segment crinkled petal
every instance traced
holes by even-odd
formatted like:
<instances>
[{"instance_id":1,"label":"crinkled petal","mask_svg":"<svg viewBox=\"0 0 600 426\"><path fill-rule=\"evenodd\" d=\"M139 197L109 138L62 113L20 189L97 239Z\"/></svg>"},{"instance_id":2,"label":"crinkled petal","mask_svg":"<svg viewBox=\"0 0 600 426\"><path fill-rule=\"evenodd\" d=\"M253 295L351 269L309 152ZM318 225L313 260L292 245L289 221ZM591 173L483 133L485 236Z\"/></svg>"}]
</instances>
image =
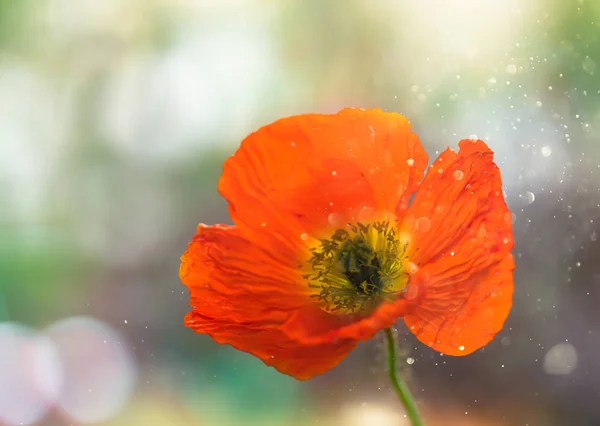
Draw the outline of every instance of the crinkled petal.
<instances>
[{"instance_id":1,"label":"crinkled petal","mask_svg":"<svg viewBox=\"0 0 600 426\"><path fill-rule=\"evenodd\" d=\"M370 313L358 315L345 315L337 313L329 313L313 305L306 306L293 312L284 326L283 330L290 338L305 344L317 344L345 339L351 339L364 341L372 338L378 331L393 326L399 319L412 310L414 306L419 304L423 296L419 292L423 287L409 283L402 295L393 301L383 303Z\"/></svg>"},{"instance_id":2,"label":"crinkled petal","mask_svg":"<svg viewBox=\"0 0 600 426\"><path fill-rule=\"evenodd\" d=\"M302 380L306 380L316 375L322 374L333 368L355 348L356 341L348 339L316 345L304 345L290 339L277 328L260 327L214 320L205 318L192 310L186 317L185 322L187 326L200 333L208 334L217 342L223 344L229 344L239 350L253 354L262 360L266 365L274 367L280 372Z\"/></svg>"},{"instance_id":3,"label":"crinkled petal","mask_svg":"<svg viewBox=\"0 0 600 426\"><path fill-rule=\"evenodd\" d=\"M405 317L406 324L422 342L441 352L452 355L465 355L487 344L501 328L511 308L513 283L512 278L514 263L510 252L513 246L511 215L503 197L500 173L493 161L493 153L483 141L462 140L459 153L447 149L432 165L404 216L402 231L410 240L408 256L414 267L411 283L422 288L423 298Z\"/></svg>"},{"instance_id":4,"label":"crinkled petal","mask_svg":"<svg viewBox=\"0 0 600 426\"><path fill-rule=\"evenodd\" d=\"M307 114L282 119L263 127L246 138L237 152L226 161L218 189L229 203L232 219L244 235L263 247L281 246L280 256L288 257L311 237L319 238L347 222L360 217L361 212L386 210L393 213L406 207L408 200L421 178L428 159L416 135L410 131L410 124L403 116L378 110L345 109L334 115L318 114Z\"/></svg>"},{"instance_id":5,"label":"crinkled petal","mask_svg":"<svg viewBox=\"0 0 600 426\"><path fill-rule=\"evenodd\" d=\"M281 262L270 253L253 244L241 236L237 228L224 225L209 226L199 225L197 234L189 244L188 249L182 257L180 276L183 282L190 289L190 303L193 309L205 317L217 319L225 318L231 321L248 324L283 321L292 309L303 306L309 299L309 289L303 281L297 266L291 261L286 264Z\"/></svg>"},{"instance_id":6,"label":"crinkled petal","mask_svg":"<svg viewBox=\"0 0 600 426\"><path fill-rule=\"evenodd\" d=\"M462 281L438 279L434 278L423 284L428 286L435 279L434 287L420 305L404 317L407 326L421 342L444 354L458 356L467 355L489 343L502 328L512 306L514 260L511 255L507 255L501 261L475 273Z\"/></svg>"},{"instance_id":7,"label":"crinkled petal","mask_svg":"<svg viewBox=\"0 0 600 426\"><path fill-rule=\"evenodd\" d=\"M427 154L420 143L418 136L412 132L410 122L402 115L395 113L388 113L378 109L345 109L334 115L313 115L310 125L319 129L314 140L330 141L321 143L322 155L351 161L357 165L373 189L376 210L392 212L405 209L411 196L416 190L423 176L428 160Z\"/></svg>"},{"instance_id":8,"label":"crinkled petal","mask_svg":"<svg viewBox=\"0 0 600 426\"><path fill-rule=\"evenodd\" d=\"M288 337L281 331L290 314L310 303L309 289L300 276L299 269L292 264L281 263L269 253L256 246L243 237L237 228L224 225L208 226L200 225L197 233L182 258L180 277L190 291L190 303L193 310L185 317L185 325L200 333L208 334L217 342L231 345L240 350L251 353L278 370L299 379L306 379L331 369L355 347L356 342L349 339L338 339L335 343L303 344Z\"/></svg>"}]
</instances>

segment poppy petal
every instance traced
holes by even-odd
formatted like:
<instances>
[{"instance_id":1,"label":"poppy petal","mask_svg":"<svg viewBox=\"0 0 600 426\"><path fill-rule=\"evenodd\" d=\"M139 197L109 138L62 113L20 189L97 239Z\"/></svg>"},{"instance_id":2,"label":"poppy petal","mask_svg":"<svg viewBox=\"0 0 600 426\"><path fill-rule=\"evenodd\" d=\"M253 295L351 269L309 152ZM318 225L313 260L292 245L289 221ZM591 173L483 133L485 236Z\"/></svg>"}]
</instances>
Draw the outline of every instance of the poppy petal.
<instances>
[{"instance_id":1,"label":"poppy petal","mask_svg":"<svg viewBox=\"0 0 600 426\"><path fill-rule=\"evenodd\" d=\"M401 297L394 301L383 303L367 316L350 316L328 313L313 305L308 305L292 313L282 329L288 337L304 344L319 344L337 341L342 339L369 340L380 330L393 326L399 318L412 310L413 306L419 303L423 295L418 293L422 287L410 283Z\"/></svg>"},{"instance_id":2,"label":"poppy petal","mask_svg":"<svg viewBox=\"0 0 600 426\"><path fill-rule=\"evenodd\" d=\"M436 281L434 290L430 292L419 306L403 318L407 326L421 342L444 354L458 356L467 355L489 343L502 328L512 306L514 260L510 254L500 262L473 274L463 281L443 280Z\"/></svg>"},{"instance_id":3,"label":"poppy petal","mask_svg":"<svg viewBox=\"0 0 600 426\"><path fill-rule=\"evenodd\" d=\"M206 317L217 319L225 318L233 322L253 323L271 321L282 321L287 317L289 310L305 305L309 297L309 290L303 282L296 265L292 263L285 264L280 262L269 253L254 245L241 236L237 228L224 225L209 226L199 225L197 234L189 244L188 249L182 257L180 272L181 281L190 289L190 303L194 310Z\"/></svg>"},{"instance_id":4,"label":"poppy petal","mask_svg":"<svg viewBox=\"0 0 600 426\"><path fill-rule=\"evenodd\" d=\"M333 368L355 347L356 343L350 339L317 345L304 345L290 339L280 330L290 313L305 306L309 301L308 288L302 281L297 270L279 262L270 255L243 238L237 228L224 225L208 226L200 225L198 231L183 257L180 272L181 280L189 287L192 310L186 317L185 325L200 333L207 333L216 341L223 344L230 344L238 349L252 354L284 373L304 380Z\"/></svg>"},{"instance_id":5,"label":"poppy petal","mask_svg":"<svg viewBox=\"0 0 600 426\"><path fill-rule=\"evenodd\" d=\"M512 306L512 274L514 262L510 253L513 246L511 215L503 197L500 173L493 161L493 153L483 141L464 140L459 143L460 152L446 150L432 165L403 218L402 230L410 239L408 256L416 271L411 277L411 283L422 287L423 300L405 316L406 324L422 342L441 352L452 355L465 355L487 344L501 328Z\"/></svg>"},{"instance_id":6,"label":"poppy petal","mask_svg":"<svg viewBox=\"0 0 600 426\"><path fill-rule=\"evenodd\" d=\"M209 334L217 343L228 344L239 350L250 353L258 357L267 365L273 367L282 373L292 376L299 380L306 380L316 375L322 374L336 366L343 359L356 347L356 341L347 339L318 345L301 345L296 341L289 339L286 335L276 328L260 327L234 323L215 321L204 317L193 311L186 316L185 322L187 326L200 333Z\"/></svg>"},{"instance_id":7,"label":"poppy petal","mask_svg":"<svg viewBox=\"0 0 600 426\"><path fill-rule=\"evenodd\" d=\"M393 213L400 206L404 206L420 180L428 159L416 136L410 130L410 123L403 116L376 110L347 109L335 114L307 114L281 119L260 129L246 138L237 152L226 161L219 185L220 192L229 202L232 219L244 235L263 247L280 246L281 250L277 255L284 257L292 255L308 236L318 238L359 215L363 210L387 210Z\"/></svg>"},{"instance_id":8,"label":"poppy petal","mask_svg":"<svg viewBox=\"0 0 600 426\"><path fill-rule=\"evenodd\" d=\"M377 210L391 212L406 208L411 195L415 192L422 179L428 160L428 156L421 144L417 135L411 131L411 123L403 116L396 113L388 113L378 109L345 109L334 115L314 115L320 127L319 140L336 142L332 143L322 143L323 155L352 161L358 165L362 174L366 176L373 189Z\"/></svg>"}]
</instances>

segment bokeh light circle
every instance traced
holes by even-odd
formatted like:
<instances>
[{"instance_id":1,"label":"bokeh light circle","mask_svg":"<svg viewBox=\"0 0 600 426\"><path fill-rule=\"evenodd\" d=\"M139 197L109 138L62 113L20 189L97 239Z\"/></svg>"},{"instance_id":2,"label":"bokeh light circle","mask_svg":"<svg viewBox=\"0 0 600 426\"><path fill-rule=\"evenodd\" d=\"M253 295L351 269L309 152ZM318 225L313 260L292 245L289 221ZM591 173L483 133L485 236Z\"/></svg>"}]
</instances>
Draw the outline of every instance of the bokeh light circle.
<instances>
[{"instance_id":1,"label":"bokeh light circle","mask_svg":"<svg viewBox=\"0 0 600 426\"><path fill-rule=\"evenodd\" d=\"M136 373L136 366L130 350L122 337L114 330L104 323L89 317L71 317L51 325L46 332L50 339L56 343L63 366L64 388L57 401L58 405L65 415L80 423L88 424L105 421L116 415L128 400L135 385Z\"/></svg>"},{"instance_id":2,"label":"bokeh light circle","mask_svg":"<svg viewBox=\"0 0 600 426\"><path fill-rule=\"evenodd\" d=\"M6 322L0 324L0 424L13 425L27 425L35 423L42 419L51 405L56 399L61 387L61 366L59 361L57 349L51 341L43 336L36 334L33 330L18 323Z\"/></svg>"}]
</instances>

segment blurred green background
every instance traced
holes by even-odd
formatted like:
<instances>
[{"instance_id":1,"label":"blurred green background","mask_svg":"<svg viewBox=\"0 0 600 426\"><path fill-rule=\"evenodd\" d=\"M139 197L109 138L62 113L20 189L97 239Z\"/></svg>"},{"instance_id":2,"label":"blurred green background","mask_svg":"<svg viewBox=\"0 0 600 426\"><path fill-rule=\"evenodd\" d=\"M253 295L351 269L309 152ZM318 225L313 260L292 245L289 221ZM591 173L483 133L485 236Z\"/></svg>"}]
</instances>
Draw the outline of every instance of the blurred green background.
<instances>
[{"instance_id":1,"label":"blurred green background","mask_svg":"<svg viewBox=\"0 0 600 426\"><path fill-rule=\"evenodd\" d=\"M600 213L600 2L593 0L420 0L297 0L214 1L206 0L0 0L0 425L308 425L387 426L408 424L386 380L381 337L363 344L333 371L302 384L276 372L256 359L184 328L181 320L188 309L188 292L178 279L179 258L199 223L229 223L226 205L216 191L222 163L249 132L280 117L303 112L334 112L346 106L377 107L407 115L433 161L439 151L475 133L493 148L502 171L507 200L514 213L516 271L514 308L504 330L484 349L462 359L442 356L417 342L399 323L403 366L430 425L600 425L600 310L600 268L597 236Z\"/></svg>"}]
</instances>

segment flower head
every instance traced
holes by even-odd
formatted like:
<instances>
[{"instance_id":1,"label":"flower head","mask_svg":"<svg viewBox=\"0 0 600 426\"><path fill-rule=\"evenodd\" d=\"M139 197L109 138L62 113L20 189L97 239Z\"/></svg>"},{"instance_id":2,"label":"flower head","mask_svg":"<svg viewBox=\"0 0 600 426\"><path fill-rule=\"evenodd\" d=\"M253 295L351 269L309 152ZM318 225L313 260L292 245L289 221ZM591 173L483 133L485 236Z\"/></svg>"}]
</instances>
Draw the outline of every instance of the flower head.
<instances>
[{"instance_id":1,"label":"flower head","mask_svg":"<svg viewBox=\"0 0 600 426\"><path fill-rule=\"evenodd\" d=\"M234 225L200 225L181 262L180 277L190 291L192 311L184 318L187 327L256 356L285 374L304 380L333 368L353 349L358 341L372 338L379 330L392 326L400 317L421 342L448 355L466 355L486 345L502 327L512 305L513 272L511 215L504 200L499 172L489 148L482 140L461 140L458 153L448 148L427 168L428 158L405 117L379 110L345 109L336 114L307 114L281 119L246 137L238 151L226 161L218 189L227 200Z\"/></svg>"}]
</instances>

